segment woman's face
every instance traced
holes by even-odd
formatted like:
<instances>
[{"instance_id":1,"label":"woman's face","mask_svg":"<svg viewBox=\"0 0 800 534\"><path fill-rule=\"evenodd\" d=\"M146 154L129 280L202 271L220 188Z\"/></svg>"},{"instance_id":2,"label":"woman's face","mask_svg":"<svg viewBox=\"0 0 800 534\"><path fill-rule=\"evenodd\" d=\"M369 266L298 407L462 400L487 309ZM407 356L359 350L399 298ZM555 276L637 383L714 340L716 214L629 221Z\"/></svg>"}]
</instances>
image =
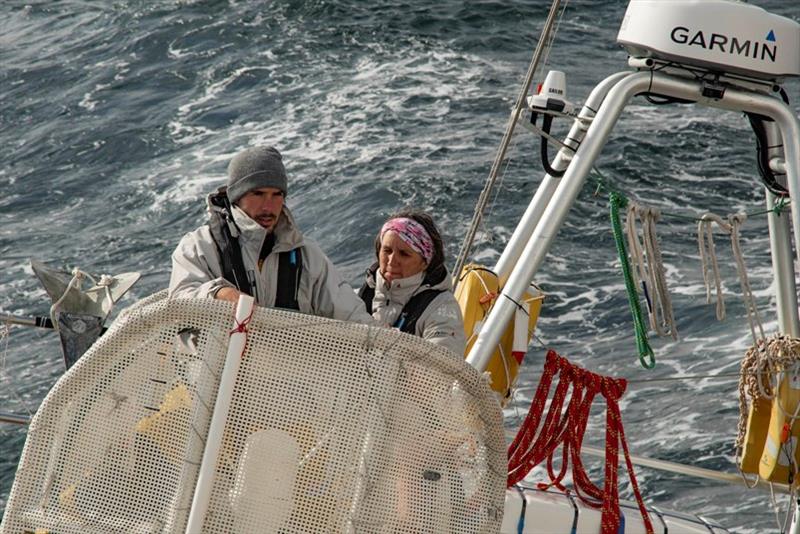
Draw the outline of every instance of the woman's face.
<instances>
[{"instance_id":1,"label":"woman's face","mask_svg":"<svg viewBox=\"0 0 800 534\"><path fill-rule=\"evenodd\" d=\"M385 280L391 282L396 279L400 279L409 277L423 271L427 266L424 258L401 239L398 234L393 231L388 231L382 236L379 254L379 265L380 271Z\"/></svg>"}]
</instances>

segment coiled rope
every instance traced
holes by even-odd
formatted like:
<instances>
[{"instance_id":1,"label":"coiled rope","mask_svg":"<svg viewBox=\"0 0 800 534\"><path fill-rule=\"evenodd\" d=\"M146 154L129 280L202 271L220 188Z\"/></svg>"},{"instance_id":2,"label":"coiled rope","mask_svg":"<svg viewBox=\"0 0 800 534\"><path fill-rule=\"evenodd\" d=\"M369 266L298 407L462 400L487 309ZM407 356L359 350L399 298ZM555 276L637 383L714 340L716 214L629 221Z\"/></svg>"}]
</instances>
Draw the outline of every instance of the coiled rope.
<instances>
[{"instance_id":1,"label":"coiled rope","mask_svg":"<svg viewBox=\"0 0 800 534\"><path fill-rule=\"evenodd\" d=\"M632 259L637 268L640 280L636 280L636 270L633 274L635 287L643 287L648 306L650 324L659 336L670 336L677 341L678 337L670 295L668 290L662 257L655 229L655 225L660 217L660 210L640 205L629 201L626 220L626 233ZM643 246L639 239L639 235L636 224L637 217L642 221L642 228Z\"/></svg>"},{"instance_id":2,"label":"coiled rope","mask_svg":"<svg viewBox=\"0 0 800 534\"><path fill-rule=\"evenodd\" d=\"M741 225L747 220L747 215L743 213L729 215L727 222L717 215L712 213L705 213L698 222L698 243L704 282L706 289L707 303L711 303L711 282L713 282L716 292L716 315L718 320L723 320L725 316L725 306L721 286L720 276L713 237L713 225L715 224L724 232L730 235L732 250L741 287L749 324L754 341L764 337L764 330L748 278L740 242L740 233Z\"/></svg>"},{"instance_id":3,"label":"coiled rope","mask_svg":"<svg viewBox=\"0 0 800 534\"><path fill-rule=\"evenodd\" d=\"M532 468L546 460L550 484L539 484L543 490L552 485L566 492L562 484L571 460L573 485L577 496L590 507L601 509L601 534L617 534L620 530L621 517L619 506L618 477L619 447L622 447L632 488L648 534L653 534L653 527L641 496L626 441L618 401L626 391L626 380L599 375L576 366L550 349L547 354L543 373L526 417L509 449L509 473L507 483L509 487L523 479ZM604 486L602 490L589 479L581 459L581 448L593 401L598 394L605 398L607 406ZM539 425L543 415L553 379L557 373L559 380L540 430ZM553 459L559 446L562 448L560 473L554 474ZM571 385L572 394L562 415L567 392Z\"/></svg>"},{"instance_id":4,"label":"coiled rope","mask_svg":"<svg viewBox=\"0 0 800 534\"><path fill-rule=\"evenodd\" d=\"M748 408L748 399L752 402L760 398L773 400L778 389L777 379L780 373L792 371L800 362L800 339L793 338L780 334L776 334L767 338L757 339L753 346L747 351L741 363L739 381L739 406L740 410L737 437L735 443L738 451L743 446L747 428ZM793 421L799 417L797 413L792 414L787 412L779 401L777 406L789 420Z\"/></svg>"}]
</instances>

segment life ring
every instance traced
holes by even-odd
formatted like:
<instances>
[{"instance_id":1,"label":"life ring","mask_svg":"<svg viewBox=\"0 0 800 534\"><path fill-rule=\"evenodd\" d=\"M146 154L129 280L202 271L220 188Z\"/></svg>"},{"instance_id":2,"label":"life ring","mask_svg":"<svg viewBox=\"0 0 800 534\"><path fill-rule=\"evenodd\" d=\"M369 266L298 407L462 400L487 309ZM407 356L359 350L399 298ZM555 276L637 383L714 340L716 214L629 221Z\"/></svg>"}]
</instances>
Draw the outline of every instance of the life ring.
<instances>
[{"instance_id":1,"label":"life ring","mask_svg":"<svg viewBox=\"0 0 800 534\"><path fill-rule=\"evenodd\" d=\"M511 390L516 380L519 368L538 319L544 295L532 286L521 298L514 318L507 327L487 367L491 379L490 386L500 396L503 406L511 396ZM500 293L499 280L495 273L481 265L470 264L463 267L455 293L462 315L466 340L465 356L469 353L476 340L485 319Z\"/></svg>"},{"instance_id":2,"label":"life ring","mask_svg":"<svg viewBox=\"0 0 800 534\"><path fill-rule=\"evenodd\" d=\"M762 452L758 470L759 475L765 480L784 483L791 485L797 475L800 458L797 445L800 432L800 364L795 364L786 371L779 373L778 377L779 385L771 406L768 430Z\"/></svg>"}]
</instances>

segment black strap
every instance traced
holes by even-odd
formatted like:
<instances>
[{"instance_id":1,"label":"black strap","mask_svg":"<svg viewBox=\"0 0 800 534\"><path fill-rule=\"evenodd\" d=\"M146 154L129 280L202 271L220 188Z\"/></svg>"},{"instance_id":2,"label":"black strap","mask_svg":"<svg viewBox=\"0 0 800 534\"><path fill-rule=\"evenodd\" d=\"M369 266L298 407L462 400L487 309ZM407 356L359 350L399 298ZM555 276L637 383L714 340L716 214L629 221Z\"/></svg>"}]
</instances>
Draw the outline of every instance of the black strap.
<instances>
[{"instance_id":1,"label":"black strap","mask_svg":"<svg viewBox=\"0 0 800 534\"><path fill-rule=\"evenodd\" d=\"M365 281L359 290L357 294L365 304L367 314L371 316L372 314L372 305L374 298L375 290L373 286L371 286ZM375 262L367 269L366 276L375 281L375 274L378 268L378 262Z\"/></svg>"},{"instance_id":2,"label":"black strap","mask_svg":"<svg viewBox=\"0 0 800 534\"><path fill-rule=\"evenodd\" d=\"M757 157L757 166L765 186L775 195L785 197L789 197L789 191L782 185L778 181L774 173L769 165L769 148L775 148L768 146L766 129L764 123L772 121L767 117L753 113L745 113L748 118L756 137Z\"/></svg>"},{"instance_id":3,"label":"black strap","mask_svg":"<svg viewBox=\"0 0 800 534\"><path fill-rule=\"evenodd\" d=\"M279 254L279 261L276 298L275 307L288 309L299 310L298 295L300 281L300 277L302 270L302 252L299 247L290 251L283 252Z\"/></svg>"},{"instance_id":4,"label":"black strap","mask_svg":"<svg viewBox=\"0 0 800 534\"><path fill-rule=\"evenodd\" d=\"M270 232L265 238L262 245L257 263L259 270L261 269L263 262L269 255L272 251L274 247L276 241L274 232Z\"/></svg>"},{"instance_id":5,"label":"black strap","mask_svg":"<svg viewBox=\"0 0 800 534\"><path fill-rule=\"evenodd\" d=\"M396 321L393 326L406 333L414 334L417 321L428 306L443 290L432 289L428 289L412 296L402 309ZM367 313L372 316L372 306L375 293L375 289L365 282L359 290L358 295L365 304ZM367 271L368 276L374 277L378 267L378 263L374 263Z\"/></svg>"},{"instance_id":6,"label":"black strap","mask_svg":"<svg viewBox=\"0 0 800 534\"><path fill-rule=\"evenodd\" d=\"M397 320L393 326L406 333L414 334L417 321L428 306L443 290L428 289L414 295L406 304L403 308Z\"/></svg>"},{"instance_id":7,"label":"black strap","mask_svg":"<svg viewBox=\"0 0 800 534\"><path fill-rule=\"evenodd\" d=\"M223 277L235 286L240 291L254 297L255 291L255 280L250 281L245 268L240 246L237 237L233 236L230 226L235 227L229 202L224 192L220 192L212 198L212 204L224 209L220 211L214 211L208 223L212 237L215 242L223 272ZM275 307L299 310L298 295L302 265L302 256L301 247L289 251L281 252L278 259L278 268L277 289ZM265 259L272 251L275 241L274 234L270 234L265 240L260 251L259 260Z\"/></svg>"},{"instance_id":8,"label":"black strap","mask_svg":"<svg viewBox=\"0 0 800 534\"><path fill-rule=\"evenodd\" d=\"M238 240L231 232L231 225L235 226L226 196L224 194L215 196L214 200L223 203L224 211L214 211L208 223L212 237L216 245L223 273L223 277L235 286L241 292L252 296L254 292L245 268Z\"/></svg>"}]
</instances>

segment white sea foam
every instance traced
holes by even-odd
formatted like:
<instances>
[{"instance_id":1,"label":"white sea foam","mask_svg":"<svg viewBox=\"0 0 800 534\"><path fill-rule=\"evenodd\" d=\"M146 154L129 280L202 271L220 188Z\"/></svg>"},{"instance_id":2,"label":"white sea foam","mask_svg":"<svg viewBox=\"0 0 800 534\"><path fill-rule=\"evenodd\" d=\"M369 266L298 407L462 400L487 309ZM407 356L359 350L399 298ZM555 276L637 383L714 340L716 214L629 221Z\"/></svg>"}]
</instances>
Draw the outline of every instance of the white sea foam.
<instances>
[{"instance_id":1,"label":"white sea foam","mask_svg":"<svg viewBox=\"0 0 800 534\"><path fill-rule=\"evenodd\" d=\"M530 56L533 22L540 19L539 6L502 6L521 15L496 18L494 4L368 4L327 2L264 4L246 0L216 5L188 0L169 4L125 6L101 10L73 4L68 18L59 6L8 10L5 57L9 83L0 88L0 115L15 127L3 130L1 182L0 309L14 313L46 313L48 300L24 262L29 255L45 255L66 264L99 262L104 270L139 269L146 275L133 292L137 298L166 285L170 252L181 235L204 220L204 196L223 182L228 159L242 147L268 143L281 147L290 175L290 204L307 234L318 240L348 278L355 281L372 258L371 239L386 214L408 203L432 211L444 232L450 257L457 251L500 140ZM653 372L639 366L629 306L603 198L591 196L592 183L580 195L535 278L548 294L537 334L548 345L587 369L632 380L621 403L632 452L733 469L728 454L737 418L735 380L718 376L737 372L740 359L752 342L727 237L715 234L728 316L717 324L713 306L705 304L694 222L662 218L657 227L681 340L650 338L658 361ZM615 188L635 200L679 215L763 210L763 189L755 176L752 137L741 115L685 106L648 106L638 97L621 119L597 165ZM625 68L625 54L612 43L624 6L585 5L566 14L547 66L566 69L572 98L579 103L589 88L612 71ZM767 501L751 493L640 469L640 479L649 499L660 506L705 513L744 532L762 531L772 525ZM501 169L501 191L494 197L470 259L493 265L541 177L537 139L516 134ZM11 349L9 372L31 386L23 392L36 404L59 371L58 345L39 333L22 332L24 343ZM749 277L768 332L775 331L773 278L763 217L751 217L741 229ZM529 351L514 401L505 411L508 434L516 428L538 383L544 352L539 345ZM592 416L590 439L602 443L603 418ZM22 448L19 441L0 449L11 458ZM764 0L786 14L786 5ZM9 480L12 466L0 474Z\"/></svg>"}]
</instances>

